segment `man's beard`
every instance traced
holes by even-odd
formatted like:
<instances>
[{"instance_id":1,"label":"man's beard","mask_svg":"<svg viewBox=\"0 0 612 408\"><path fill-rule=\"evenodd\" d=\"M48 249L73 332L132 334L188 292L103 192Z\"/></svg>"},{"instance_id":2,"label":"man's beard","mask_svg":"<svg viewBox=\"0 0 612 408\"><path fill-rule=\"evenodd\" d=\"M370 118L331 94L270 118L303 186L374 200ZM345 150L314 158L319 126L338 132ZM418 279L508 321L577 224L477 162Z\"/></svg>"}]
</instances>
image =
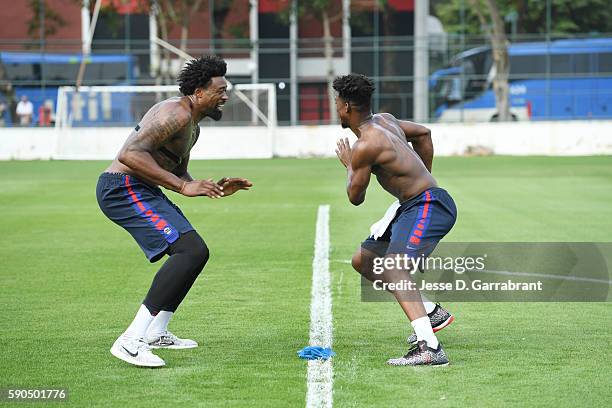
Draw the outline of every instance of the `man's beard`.
<instances>
[{"instance_id":1,"label":"man's beard","mask_svg":"<svg viewBox=\"0 0 612 408\"><path fill-rule=\"evenodd\" d=\"M341 127L344 129L349 128L349 124L342 120L341 121Z\"/></svg>"},{"instance_id":2,"label":"man's beard","mask_svg":"<svg viewBox=\"0 0 612 408\"><path fill-rule=\"evenodd\" d=\"M219 108L214 108L207 116L216 121L219 121L222 117L223 113L222 110L218 109Z\"/></svg>"}]
</instances>

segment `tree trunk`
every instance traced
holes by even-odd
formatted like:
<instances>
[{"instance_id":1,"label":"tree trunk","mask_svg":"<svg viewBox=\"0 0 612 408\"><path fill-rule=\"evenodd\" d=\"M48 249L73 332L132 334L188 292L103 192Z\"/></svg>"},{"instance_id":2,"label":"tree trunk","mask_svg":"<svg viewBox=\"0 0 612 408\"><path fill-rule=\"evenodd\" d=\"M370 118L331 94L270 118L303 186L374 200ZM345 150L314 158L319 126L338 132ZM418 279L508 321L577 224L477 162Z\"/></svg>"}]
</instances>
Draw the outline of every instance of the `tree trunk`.
<instances>
[{"instance_id":1,"label":"tree trunk","mask_svg":"<svg viewBox=\"0 0 612 408\"><path fill-rule=\"evenodd\" d=\"M496 102L498 117L498 121L507 121L511 120L509 100L509 86L508 81L510 68L507 44L508 44L504 29L504 24L494 0L487 0L487 2L493 25L493 35L491 36L492 48L492 54L496 69L495 76L493 80L493 86L496 97Z\"/></svg>"},{"instance_id":2,"label":"tree trunk","mask_svg":"<svg viewBox=\"0 0 612 408\"><path fill-rule=\"evenodd\" d=\"M180 50L186 52L187 50L187 44L188 34L189 22L188 18L183 18L183 23L181 27Z\"/></svg>"},{"instance_id":3,"label":"tree trunk","mask_svg":"<svg viewBox=\"0 0 612 408\"><path fill-rule=\"evenodd\" d=\"M333 83L335 72L333 64L333 39L331 35L331 25L328 13L326 10L322 10L322 16L323 24L325 49L324 53L326 61L327 69L326 73L328 97L329 111L330 123L337 123L338 120L337 113L335 106L335 97L333 87Z\"/></svg>"},{"instance_id":4,"label":"tree trunk","mask_svg":"<svg viewBox=\"0 0 612 408\"><path fill-rule=\"evenodd\" d=\"M156 77L156 84L165 84L168 82L170 66L170 56L169 52L165 47L161 47L161 59ZM168 27L164 12L161 9L158 15L158 23L161 33L161 37L164 41L168 41Z\"/></svg>"},{"instance_id":5,"label":"tree trunk","mask_svg":"<svg viewBox=\"0 0 612 408\"><path fill-rule=\"evenodd\" d=\"M495 73L493 80L493 88L496 99L496 120L501 121L506 121L511 120L509 100L509 89L508 80L510 68L507 45L507 40L504 29L504 25L494 0L487 0L487 4L493 27L493 32L488 28L486 20L481 10L481 4L480 0L470 0L471 4L486 32L491 42L492 48L492 55L494 63Z\"/></svg>"},{"instance_id":6,"label":"tree trunk","mask_svg":"<svg viewBox=\"0 0 612 408\"><path fill-rule=\"evenodd\" d=\"M182 51L187 52L188 35L189 31L189 25L190 21L193 16L199 9L203 0L195 0L191 6L191 9L189 9L189 3L187 2L183 3L183 14L181 30L180 48Z\"/></svg>"},{"instance_id":7,"label":"tree trunk","mask_svg":"<svg viewBox=\"0 0 612 408\"><path fill-rule=\"evenodd\" d=\"M383 76L393 76L398 74L396 67L396 53L392 51L382 51L383 63L382 69L383 73ZM375 5L383 10L378 11L382 14L383 23L382 25L384 36L392 36L390 17L394 10L380 3ZM393 94L397 92L396 89L397 85L395 83L387 81L381 81L380 86L379 95L384 93ZM381 104L379 101L379 111L386 112L394 112L395 114L393 107L383 101ZM404 112L397 111L398 115ZM401 106L405 104L400 102ZM385 45L383 41L383 46Z\"/></svg>"}]
</instances>

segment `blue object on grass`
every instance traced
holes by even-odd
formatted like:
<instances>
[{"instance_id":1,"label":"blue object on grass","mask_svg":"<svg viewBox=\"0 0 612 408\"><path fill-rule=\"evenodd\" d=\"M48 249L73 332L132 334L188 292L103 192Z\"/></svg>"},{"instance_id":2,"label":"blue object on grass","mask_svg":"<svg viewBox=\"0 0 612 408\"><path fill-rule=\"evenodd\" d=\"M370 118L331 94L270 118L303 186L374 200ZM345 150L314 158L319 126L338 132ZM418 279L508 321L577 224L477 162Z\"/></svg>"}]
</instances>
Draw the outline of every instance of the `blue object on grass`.
<instances>
[{"instance_id":1,"label":"blue object on grass","mask_svg":"<svg viewBox=\"0 0 612 408\"><path fill-rule=\"evenodd\" d=\"M302 359L312 360L319 359L326 360L336 355L337 354L330 349L332 348L324 348L320 346L307 346L297 352L298 356Z\"/></svg>"}]
</instances>

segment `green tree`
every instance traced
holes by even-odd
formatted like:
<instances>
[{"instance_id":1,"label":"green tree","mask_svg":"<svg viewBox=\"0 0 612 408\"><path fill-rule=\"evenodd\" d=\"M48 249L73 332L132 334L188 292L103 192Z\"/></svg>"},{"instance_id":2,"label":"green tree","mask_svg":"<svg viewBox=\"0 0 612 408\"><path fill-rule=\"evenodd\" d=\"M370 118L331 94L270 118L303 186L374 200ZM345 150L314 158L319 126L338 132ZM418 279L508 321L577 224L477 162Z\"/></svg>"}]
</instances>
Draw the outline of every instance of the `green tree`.
<instances>
[{"instance_id":1,"label":"green tree","mask_svg":"<svg viewBox=\"0 0 612 408\"><path fill-rule=\"evenodd\" d=\"M324 47L324 54L326 62L326 68L325 73L328 91L328 99L330 122L334 123L337 122L337 112L335 108L335 103L333 87L333 82L335 75L335 71L333 61L333 38L331 32L331 25L342 18L342 12L341 3L334 0L322 0L300 1L294 0L288 2L288 6L283 12L279 14L279 18L284 22L288 22L291 15L292 7L296 7L296 13L298 17L306 15L313 16L321 21L323 29L322 36Z\"/></svg>"},{"instance_id":2,"label":"green tree","mask_svg":"<svg viewBox=\"0 0 612 408\"><path fill-rule=\"evenodd\" d=\"M486 0L483 7L482 0L441 0L435 2L433 10L442 22L448 33L464 33L470 35L485 34L490 41L494 66L493 88L496 98L497 120L510 120L510 115L508 98L509 90L508 85L509 63L506 34L510 28L504 25L503 15L517 15L516 34L541 34L547 31L547 1L529 0ZM555 36L599 32L603 33L612 32L612 9L609 5L609 0L551 0L551 9L550 34Z\"/></svg>"},{"instance_id":3,"label":"green tree","mask_svg":"<svg viewBox=\"0 0 612 408\"><path fill-rule=\"evenodd\" d=\"M158 0L157 4L159 12L158 16L162 32L166 35L165 41L167 38L168 28L167 23L169 22L179 25L181 32L179 49L186 52L187 47L189 24L194 15L199 11L202 4L202 0L184 0L180 1L162 0Z\"/></svg>"},{"instance_id":4,"label":"green tree","mask_svg":"<svg viewBox=\"0 0 612 408\"><path fill-rule=\"evenodd\" d=\"M149 0L155 14L159 29L159 37L166 42L170 42L169 35L174 26L180 26L180 36L179 49L184 52L187 52L187 47L189 27L191 20L201 9L203 0L183 0L179 1L163 0ZM160 84L164 83L169 84L174 82L174 74L171 69L173 57L168 49L162 47L161 52L161 60L156 75L156 84ZM209 5L212 0L208 0Z\"/></svg>"},{"instance_id":5,"label":"green tree","mask_svg":"<svg viewBox=\"0 0 612 408\"><path fill-rule=\"evenodd\" d=\"M62 16L55 11L46 4L45 0L28 0L28 5L32 13L31 18L27 21L28 27L28 35L32 38L39 39L40 37L41 12L44 16L44 31L43 35L45 38L56 33L58 27L65 25L66 23Z\"/></svg>"},{"instance_id":6,"label":"green tree","mask_svg":"<svg viewBox=\"0 0 612 408\"><path fill-rule=\"evenodd\" d=\"M551 33L556 34L603 33L612 33L612 10L609 0L551 0ZM483 28L477 14L477 10L466 0L437 0L432 2L432 11L442 22L448 33L483 34ZM518 14L517 27L517 34L541 34L546 33L546 0L494 0L502 17L514 13ZM462 11L464 19L463 26L461 21ZM505 32L509 32L508 25Z\"/></svg>"}]
</instances>

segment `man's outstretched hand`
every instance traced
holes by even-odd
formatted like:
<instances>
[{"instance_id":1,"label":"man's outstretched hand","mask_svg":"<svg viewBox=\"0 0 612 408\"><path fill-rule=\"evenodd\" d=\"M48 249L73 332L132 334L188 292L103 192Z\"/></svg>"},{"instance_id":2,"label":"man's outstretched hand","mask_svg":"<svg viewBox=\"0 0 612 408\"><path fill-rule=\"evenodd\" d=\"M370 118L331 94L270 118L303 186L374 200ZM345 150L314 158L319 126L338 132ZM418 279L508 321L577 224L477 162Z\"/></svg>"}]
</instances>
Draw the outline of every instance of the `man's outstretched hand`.
<instances>
[{"instance_id":1,"label":"man's outstretched hand","mask_svg":"<svg viewBox=\"0 0 612 408\"><path fill-rule=\"evenodd\" d=\"M344 167L348 167L351 162L352 152L348 138L341 139L337 139L337 147L335 151L340 161Z\"/></svg>"},{"instance_id":2,"label":"man's outstretched hand","mask_svg":"<svg viewBox=\"0 0 612 408\"><path fill-rule=\"evenodd\" d=\"M253 185L249 180L242 178L229 178L225 177L219 180L217 184L223 188L224 196L228 196L240 190L249 190Z\"/></svg>"},{"instance_id":3,"label":"man's outstretched hand","mask_svg":"<svg viewBox=\"0 0 612 408\"><path fill-rule=\"evenodd\" d=\"M207 196L211 198L220 198L225 195L222 186L216 183L211 179L206 180L194 180L189 182L185 181L179 192L181 194L189 197L202 196Z\"/></svg>"}]
</instances>

